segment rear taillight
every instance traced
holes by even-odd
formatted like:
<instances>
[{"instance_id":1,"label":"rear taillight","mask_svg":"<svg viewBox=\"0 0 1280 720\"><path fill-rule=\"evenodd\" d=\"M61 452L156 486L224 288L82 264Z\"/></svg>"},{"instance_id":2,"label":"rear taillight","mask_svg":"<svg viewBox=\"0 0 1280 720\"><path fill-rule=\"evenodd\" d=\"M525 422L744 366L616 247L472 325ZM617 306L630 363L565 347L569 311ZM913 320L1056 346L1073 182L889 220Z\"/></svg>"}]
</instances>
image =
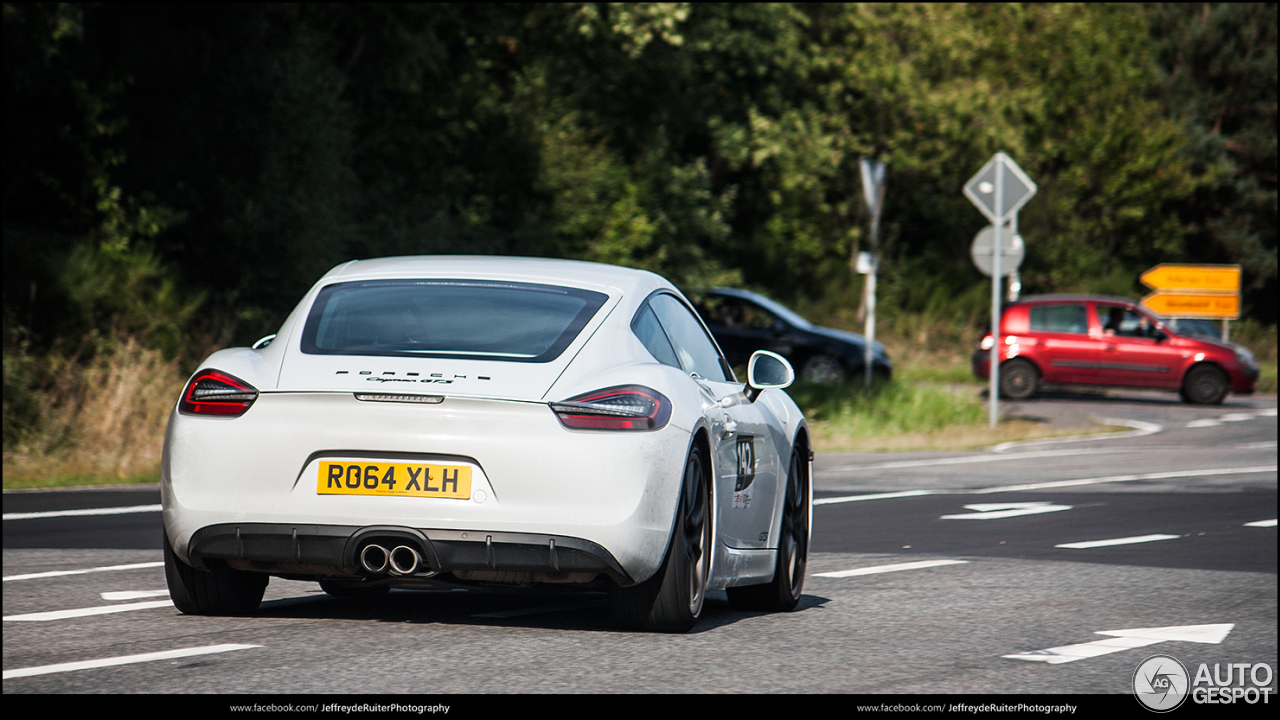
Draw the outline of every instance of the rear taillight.
<instances>
[{"instance_id":1,"label":"rear taillight","mask_svg":"<svg viewBox=\"0 0 1280 720\"><path fill-rule=\"evenodd\" d=\"M671 401L656 390L641 386L629 385L603 389L549 404L563 425L570 428L597 430L649 430L658 429L666 425L671 415Z\"/></svg>"},{"instance_id":2,"label":"rear taillight","mask_svg":"<svg viewBox=\"0 0 1280 720\"><path fill-rule=\"evenodd\" d=\"M258 397L258 391L246 382L228 374L215 370L207 369L199 372L190 380L184 391L179 404L179 411L186 414L228 416L237 416L245 413Z\"/></svg>"}]
</instances>

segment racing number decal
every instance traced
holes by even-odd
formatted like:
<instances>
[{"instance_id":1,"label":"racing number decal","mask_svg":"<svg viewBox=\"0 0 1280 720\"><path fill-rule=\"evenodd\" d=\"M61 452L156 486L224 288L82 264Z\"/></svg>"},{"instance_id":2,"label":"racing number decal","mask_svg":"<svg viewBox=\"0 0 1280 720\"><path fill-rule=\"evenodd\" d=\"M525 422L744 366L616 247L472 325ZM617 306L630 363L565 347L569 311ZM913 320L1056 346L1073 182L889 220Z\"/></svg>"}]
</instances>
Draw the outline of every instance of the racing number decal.
<instances>
[{"instance_id":1,"label":"racing number decal","mask_svg":"<svg viewBox=\"0 0 1280 720\"><path fill-rule=\"evenodd\" d=\"M754 479L756 471L756 459L754 449L754 438L750 436L739 436L736 445L737 471L737 478L735 486L735 492L739 492L749 487Z\"/></svg>"},{"instance_id":2,"label":"racing number decal","mask_svg":"<svg viewBox=\"0 0 1280 720\"><path fill-rule=\"evenodd\" d=\"M470 498L471 467L398 463L379 463L329 462L320 462L317 490L318 494L347 494L458 498Z\"/></svg>"}]
</instances>

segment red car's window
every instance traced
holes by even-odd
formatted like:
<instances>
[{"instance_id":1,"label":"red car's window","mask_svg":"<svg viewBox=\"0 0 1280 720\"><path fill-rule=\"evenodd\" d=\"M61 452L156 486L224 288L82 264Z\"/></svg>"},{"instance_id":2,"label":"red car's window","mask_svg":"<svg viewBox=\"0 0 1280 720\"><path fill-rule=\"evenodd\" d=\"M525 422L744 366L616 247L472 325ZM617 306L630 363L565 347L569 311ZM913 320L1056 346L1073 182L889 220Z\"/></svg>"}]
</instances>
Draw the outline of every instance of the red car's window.
<instances>
[{"instance_id":1,"label":"red car's window","mask_svg":"<svg viewBox=\"0 0 1280 720\"><path fill-rule=\"evenodd\" d=\"M1030 308L1030 329L1034 331L1087 334L1088 330L1087 312L1085 305L1043 305Z\"/></svg>"}]
</instances>

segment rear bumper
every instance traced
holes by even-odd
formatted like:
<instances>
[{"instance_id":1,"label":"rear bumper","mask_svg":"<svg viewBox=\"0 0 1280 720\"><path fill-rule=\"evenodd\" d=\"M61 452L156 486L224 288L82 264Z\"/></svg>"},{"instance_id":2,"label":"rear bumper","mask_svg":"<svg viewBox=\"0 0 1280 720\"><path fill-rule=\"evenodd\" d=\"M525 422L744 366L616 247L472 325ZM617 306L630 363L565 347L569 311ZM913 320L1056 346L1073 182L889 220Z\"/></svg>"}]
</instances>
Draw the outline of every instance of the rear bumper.
<instances>
[{"instance_id":1,"label":"rear bumper","mask_svg":"<svg viewBox=\"0 0 1280 720\"><path fill-rule=\"evenodd\" d=\"M471 571L502 573L537 573L553 578L582 573L605 574L623 586L634 582L612 555L600 545L583 539L553 535L428 529L390 526L342 526L258 523L230 523L203 527L192 535L187 548L191 565L203 568L207 560L222 559L239 569L276 574L323 576L360 576L359 551L368 543L409 544L424 558L424 573Z\"/></svg>"},{"instance_id":2,"label":"rear bumper","mask_svg":"<svg viewBox=\"0 0 1280 720\"><path fill-rule=\"evenodd\" d=\"M195 565L201 556L275 563L268 572L317 575L354 569L346 540L369 528L392 528L419 542L424 559L434 552L443 571L456 559L459 569L483 570L487 563L469 560L490 537L502 552L531 544L545 555L553 538L557 548L603 548L599 572L618 571L620 577L642 582L660 567L670 536L690 434L673 423L652 432L614 433L565 429L546 404L451 398L433 406L359 402L349 393L264 393L244 416L230 419L171 415L161 472L164 529L178 558ZM322 494L317 490L321 461L347 458L471 466L472 496L459 499ZM283 569L289 562L324 570ZM240 528L237 547L227 549L236 532Z\"/></svg>"},{"instance_id":3,"label":"rear bumper","mask_svg":"<svg viewBox=\"0 0 1280 720\"><path fill-rule=\"evenodd\" d=\"M971 357L971 364L974 375L980 379L989 379L990 375L990 353L986 350L976 350Z\"/></svg>"}]
</instances>

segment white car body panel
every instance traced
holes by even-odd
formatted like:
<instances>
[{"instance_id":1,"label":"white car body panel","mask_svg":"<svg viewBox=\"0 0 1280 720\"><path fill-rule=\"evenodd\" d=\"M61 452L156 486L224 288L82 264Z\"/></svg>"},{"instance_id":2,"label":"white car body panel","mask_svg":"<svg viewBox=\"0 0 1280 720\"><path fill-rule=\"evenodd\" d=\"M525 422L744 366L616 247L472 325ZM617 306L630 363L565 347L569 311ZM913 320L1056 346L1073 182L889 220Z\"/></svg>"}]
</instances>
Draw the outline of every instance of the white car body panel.
<instances>
[{"instance_id":1,"label":"white car body panel","mask_svg":"<svg viewBox=\"0 0 1280 720\"><path fill-rule=\"evenodd\" d=\"M266 348L231 348L214 353L199 368L215 368L251 384L260 394L248 412L238 417L195 416L173 411L166 436L161 478L165 529L177 557L190 562L189 543L202 528L239 523L336 526L395 526L453 532L522 533L580 538L603 547L635 583L650 577L661 565L673 527L684 466L694 435L705 431L711 450L715 542L708 589L767 582L773 576L783 500L781 486L796 438L806 427L801 412L784 392L767 389L751 404L739 383L696 381L679 369L656 362L630 328L631 318L654 290L683 296L661 277L642 271L574 261L442 256L350 262L332 269L307 293ZM322 288L333 283L388 278L443 278L506 281L582 288L606 294L608 299L559 356L545 363L358 355L307 355L299 340L310 308ZM382 458L389 462L401 457L473 466L471 500L317 494L320 460ZM646 385L672 401L671 420L659 430L601 431L566 429L547 404L615 385ZM733 508L737 435L752 434L757 460L749 507ZM440 404L407 404L356 400L355 392L442 395Z\"/></svg>"}]
</instances>

